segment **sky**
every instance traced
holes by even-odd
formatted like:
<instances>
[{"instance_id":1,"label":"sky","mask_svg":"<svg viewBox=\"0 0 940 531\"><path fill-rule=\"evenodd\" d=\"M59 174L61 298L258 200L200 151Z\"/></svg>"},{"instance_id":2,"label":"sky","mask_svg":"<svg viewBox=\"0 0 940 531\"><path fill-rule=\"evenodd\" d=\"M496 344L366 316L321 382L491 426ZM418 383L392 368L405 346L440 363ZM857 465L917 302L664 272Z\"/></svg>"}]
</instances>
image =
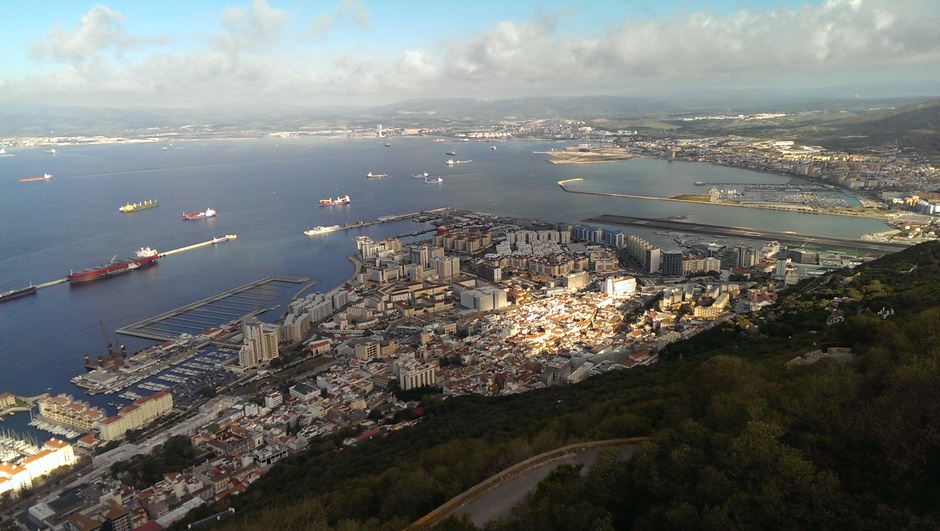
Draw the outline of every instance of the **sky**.
<instances>
[{"instance_id":1,"label":"sky","mask_svg":"<svg viewBox=\"0 0 940 531\"><path fill-rule=\"evenodd\" d=\"M874 85L887 96L904 95L914 89L940 96L940 0L505 0L425 1L403 0L164 0L158 1L4 0L0 20L0 106L32 103L119 107L137 106L194 108L209 105L291 104L309 106L386 104L414 98L445 97L496 99L535 96L650 96L730 89L775 90Z\"/></svg>"}]
</instances>

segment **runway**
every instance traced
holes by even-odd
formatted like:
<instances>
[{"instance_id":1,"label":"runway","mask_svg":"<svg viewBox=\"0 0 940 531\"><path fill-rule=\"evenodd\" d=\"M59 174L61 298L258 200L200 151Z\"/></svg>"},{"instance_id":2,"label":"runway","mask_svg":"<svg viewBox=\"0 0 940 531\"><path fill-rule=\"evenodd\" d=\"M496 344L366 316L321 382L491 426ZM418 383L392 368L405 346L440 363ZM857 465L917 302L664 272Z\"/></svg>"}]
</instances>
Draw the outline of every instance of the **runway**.
<instances>
[{"instance_id":1,"label":"runway","mask_svg":"<svg viewBox=\"0 0 940 531\"><path fill-rule=\"evenodd\" d=\"M893 253L911 247L905 244L859 240L800 234L790 232L770 231L741 227L729 227L677 221L665 219L646 218L607 214L590 218L581 221L588 223L636 227L648 229L657 229L687 233L756 240L775 240L781 243L797 246L807 244L837 250L846 250L881 253Z\"/></svg>"}]
</instances>

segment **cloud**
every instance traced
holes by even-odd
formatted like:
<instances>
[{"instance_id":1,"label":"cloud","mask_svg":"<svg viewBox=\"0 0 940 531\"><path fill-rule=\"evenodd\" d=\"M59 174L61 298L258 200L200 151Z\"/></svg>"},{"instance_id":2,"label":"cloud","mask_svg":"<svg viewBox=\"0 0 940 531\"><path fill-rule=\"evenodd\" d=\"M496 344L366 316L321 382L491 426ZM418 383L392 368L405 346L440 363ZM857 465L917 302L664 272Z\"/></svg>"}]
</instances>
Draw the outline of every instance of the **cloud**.
<instances>
[{"instance_id":1,"label":"cloud","mask_svg":"<svg viewBox=\"0 0 940 531\"><path fill-rule=\"evenodd\" d=\"M428 48L393 49L391 40L370 51L367 40L351 50L338 48L327 54L305 41L315 29L320 37L345 28L368 28L369 15L357 1L345 0L327 16L312 21L294 20L291 13L270 6L265 0L254 0L243 8L229 8L220 13L222 30L182 52L146 47L158 41L125 32L122 15L102 6L93 7L70 32L55 28L31 49L35 56L63 63L58 69L28 79L4 80L2 94L29 99L96 98L117 104L194 106L212 102L265 100L306 104L381 102L424 96L510 97L531 95L626 94L656 94L664 87L699 87L766 86L784 79L798 85L837 83L852 75L852 81L883 81L887 69L905 67L936 79L940 68L940 5L924 1L894 2L887 0L827 0L819 5L765 12L742 10L722 17L706 12L684 12L671 17L617 20L587 36L563 31L574 12L543 14L527 20L505 20L470 36L445 38Z\"/></svg>"},{"instance_id":2,"label":"cloud","mask_svg":"<svg viewBox=\"0 0 940 531\"><path fill-rule=\"evenodd\" d=\"M50 30L45 40L35 43L30 51L34 57L76 64L98 59L103 52L110 50L121 52L130 47L140 44L141 39L127 34L122 27L124 16L101 5L97 5L81 18L81 23L70 32L57 27Z\"/></svg>"},{"instance_id":3,"label":"cloud","mask_svg":"<svg viewBox=\"0 0 940 531\"><path fill-rule=\"evenodd\" d=\"M504 92L555 93L636 87L650 84L702 82L735 83L787 74L813 81L845 71L865 72L904 65L940 65L940 34L935 30L940 19L937 6L931 9L923 2L893 2L881 0L828 0L821 5L765 12L741 11L722 17L703 12L686 13L670 19L626 19L595 36L579 37L557 32L555 22L549 18L523 22L505 21L467 40L449 42L443 81L481 92L499 86Z\"/></svg>"},{"instance_id":4,"label":"cloud","mask_svg":"<svg viewBox=\"0 0 940 531\"><path fill-rule=\"evenodd\" d=\"M313 38L322 38L327 36L332 32L334 28L341 25L346 26L354 26L364 29L368 29L370 15L362 6L358 0L342 0L339 6L330 14L321 16L310 22L309 29L309 36Z\"/></svg>"},{"instance_id":5,"label":"cloud","mask_svg":"<svg viewBox=\"0 0 940 531\"><path fill-rule=\"evenodd\" d=\"M289 17L286 11L270 7L265 0L253 0L249 7L243 9L237 8L228 8L222 12L220 17L225 31L217 37L217 47L233 51L277 45L284 34L284 30Z\"/></svg>"}]
</instances>

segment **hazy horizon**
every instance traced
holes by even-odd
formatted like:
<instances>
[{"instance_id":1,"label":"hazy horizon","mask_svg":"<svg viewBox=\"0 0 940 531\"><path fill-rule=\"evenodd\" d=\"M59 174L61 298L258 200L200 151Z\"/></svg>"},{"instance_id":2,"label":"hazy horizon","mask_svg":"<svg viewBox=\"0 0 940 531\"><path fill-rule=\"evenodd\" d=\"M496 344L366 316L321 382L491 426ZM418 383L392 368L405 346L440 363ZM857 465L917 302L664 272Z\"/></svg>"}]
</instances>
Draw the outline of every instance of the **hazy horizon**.
<instances>
[{"instance_id":1,"label":"hazy horizon","mask_svg":"<svg viewBox=\"0 0 940 531\"><path fill-rule=\"evenodd\" d=\"M807 2L674 0L663 2L624 2L540 0L500 3L488 1L446 5L418 2L339 1L330 3L277 0L139 3L122 0L101 3L69 2L37 5L16 3L4 7L5 60L0 68L0 103L10 107L37 104L121 107L188 108L215 105L375 106L422 98L463 98L494 99L554 96L668 97L696 93L721 95L722 91L808 94L836 86L841 97L934 97L940 94L940 5L929 1L833 0Z\"/></svg>"}]
</instances>

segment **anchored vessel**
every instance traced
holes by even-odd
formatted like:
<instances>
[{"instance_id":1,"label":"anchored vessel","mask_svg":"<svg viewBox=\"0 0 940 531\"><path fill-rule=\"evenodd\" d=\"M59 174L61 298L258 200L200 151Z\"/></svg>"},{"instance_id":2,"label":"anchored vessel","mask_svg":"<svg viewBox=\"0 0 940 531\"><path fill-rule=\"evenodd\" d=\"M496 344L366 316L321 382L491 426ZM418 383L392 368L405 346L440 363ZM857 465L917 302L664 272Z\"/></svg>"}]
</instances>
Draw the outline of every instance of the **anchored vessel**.
<instances>
[{"instance_id":1,"label":"anchored vessel","mask_svg":"<svg viewBox=\"0 0 940 531\"><path fill-rule=\"evenodd\" d=\"M182 216L182 220L196 220L210 218L214 217L218 214L216 211L208 207L205 211L191 213L187 214L185 212Z\"/></svg>"},{"instance_id":2,"label":"anchored vessel","mask_svg":"<svg viewBox=\"0 0 940 531\"><path fill-rule=\"evenodd\" d=\"M148 247L143 247L136 251L135 257L118 261L114 257L110 263L76 272L71 272L67 277L68 281L72 283L78 283L102 279L128 272L155 264L158 257L158 252Z\"/></svg>"},{"instance_id":3,"label":"anchored vessel","mask_svg":"<svg viewBox=\"0 0 940 531\"><path fill-rule=\"evenodd\" d=\"M412 178L417 179L425 178L429 176L429 173L425 171L426 172L424 172L417 174L412 174Z\"/></svg>"},{"instance_id":4,"label":"anchored vessel","mask_svg":"<svg viewBox=\"0 0 940 531\"><path fill-rule=\"evenodd\" d=\"M318 204L320 207L329 206L345 205L350 203L350 199L348 195L342 197L338 197L334 199L329 198L325 199L321 199Z\"/></svg>"},{"instance_id":5,"label":"anchored vessel","mask_svg":"<svg viewBox=\"0 0 940 531\"><path fill-rule=\"evenodd\" d=\"M334 225L332 226L317 226L312 229L305 230L303 234L310 236L332 232L340 229L340 225Z\"/></svg>"},{"instance_id":6,"label":"anchored vessel","mask_svg":"<svg viewBox=\"0 0 940 531\"><path fill-rule=\"evenodd\" d=\"M128 203L118 209L123 213L130 213L159 206L159 203L155 200L148 200L142 202L132 203Z\"/></svg>"},{"instance_id":7,"label":"anchored vessel","mask_svg":"<svg viewBox=\"0 0 940 531\"><path fill-rule=\"evenodd\" d=\"M0 293L0 302L4 302L10 300L36 293L37 287L32 285L22 288L11 290L4 292Z\"/></svg>"},{"instance_id":8,"label":"anchored vessel","mask_svg":"<svg viewBox=\"0 0 940 531\"><path fill-rule=\"evenodd\" d=\"M388 174L384 173L380 174L374 174L370 171L367 175L367 178L370 179L387 178Z\"/></svg>"},{"instance_id":9,"label":"anchored vessel","mask_svg":"<svg viewBox=\"0 0 940 531\"><path fill-rule=\"evenodd\" d=\"M44 173L43 176L29 177L17 179L21 182L27 182L46 181L52 178L52 174Z\"/></svg>"}]
</instances>

